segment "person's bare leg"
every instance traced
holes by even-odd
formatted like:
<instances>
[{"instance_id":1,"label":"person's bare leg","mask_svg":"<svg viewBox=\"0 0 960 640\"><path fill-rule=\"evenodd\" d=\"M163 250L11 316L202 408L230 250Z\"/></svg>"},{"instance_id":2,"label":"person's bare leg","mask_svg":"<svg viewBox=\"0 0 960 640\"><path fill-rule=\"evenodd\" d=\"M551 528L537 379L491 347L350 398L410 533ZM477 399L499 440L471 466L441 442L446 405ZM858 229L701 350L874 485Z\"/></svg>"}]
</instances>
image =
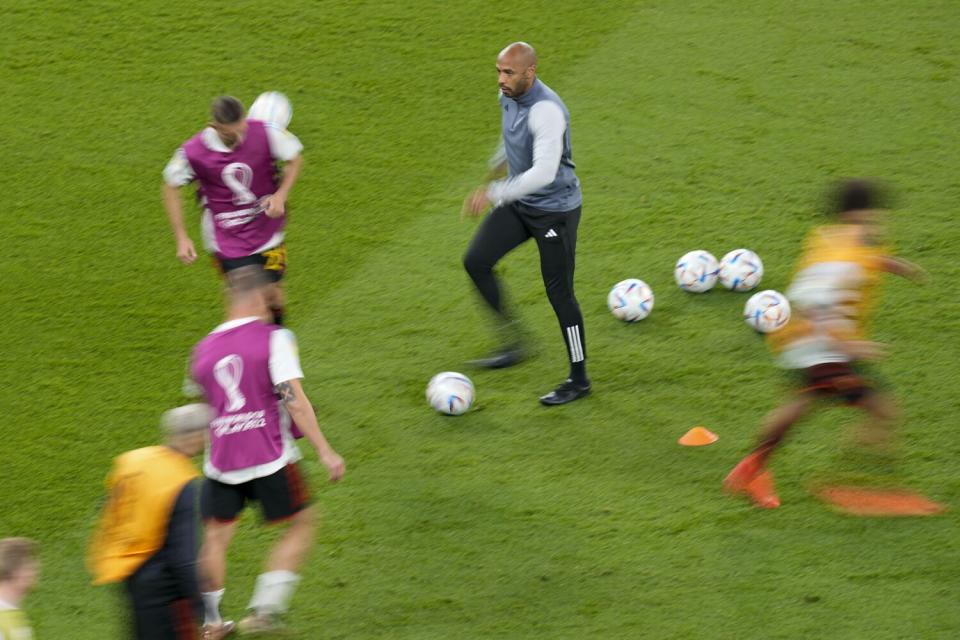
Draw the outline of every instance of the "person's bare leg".
<instances>
[{"instance_id":1,"label":"person's bare leg","mask_svg":"<svg viewBox=\"0 0 960 640\"><path fill-rule=\"evenodd\" d=\"M736 493L743 492L764 470L768 460L774 451L782 442L789 430L803 417L807 414L813 404L813 398L807 394L800 394L774 409L765 418L758 445L748 455L744 457L728 475L724 481L724 486L728 491Z\"/></svg>"},{"instance_id":2,"label":"person's bare leg","mask_svg":"<svg viewBox=\"0 0 960 640\"><path fill-rule=\"evenodd\" d=\"M300 578L297 573L312 545L315 529L315 519L313 507L308 507L292 517L288 528L272 550L266 561L264 573L258 576L254 593L249 606L255 613L241 622L241 629L245 631L265 631L274 628L273 616L286 612L291 596Z\"/></svg>"},{"instance_id":3,"label":"person's bare leg","mask_svg":"<svg viewBox=\"0 0 960 640\"><path fill-rule=\"evenodd\" d=\"M285 299L285 294L282 281L278 281L270 285L267 290L267 302L273 317L271 322L275 324L282 325L284 321Z\"/></svg>"},{"instance_id":4,"label":"person's bare leg","mask_svg":"<svg viewBox=\"0 0 960 640\"><path fill-rule=\"evenodd\" d=\"M873 393L864 398L859 405L868 415L866 420L859 425L855 433L856 445L880 454L891 454L894 444L895 427L900 419L900 410L892 395L881 393Z\"/></svg>"},{"instance_id":5,"label":"person's bare leg","mask_svg":"<svg viewBox=\"0 0 960 640\"><path fill-rule=\"evenodd\" d=\"M314 511L313 507L307 507L291 518L289 527L283 536L273 548L266 562L266 571L288 571L295 572L299 569L311 547L316 528Z\"/></svg>"}]
</instances>

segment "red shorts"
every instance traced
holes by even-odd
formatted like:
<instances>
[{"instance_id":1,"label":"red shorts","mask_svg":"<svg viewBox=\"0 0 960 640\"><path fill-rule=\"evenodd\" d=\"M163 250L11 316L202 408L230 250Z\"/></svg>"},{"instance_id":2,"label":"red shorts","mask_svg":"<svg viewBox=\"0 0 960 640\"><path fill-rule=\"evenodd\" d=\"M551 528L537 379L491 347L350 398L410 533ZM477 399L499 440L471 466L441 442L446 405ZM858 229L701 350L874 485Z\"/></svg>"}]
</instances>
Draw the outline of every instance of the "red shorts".
<instances>
[{"instance_id":1,"label":"red shorts","mask_svg":"<svg viewBox=\"0 0 960 640\"><path fill-rule=\"evenodd\" d=\"M852 363L825 363L808 368L801 371L802 381L801 393L808 393L823 397L839 399L850 405L855 405L861 402L875 391L873 384L865 378L861 371Z\"/></svg>"}]
</instances>

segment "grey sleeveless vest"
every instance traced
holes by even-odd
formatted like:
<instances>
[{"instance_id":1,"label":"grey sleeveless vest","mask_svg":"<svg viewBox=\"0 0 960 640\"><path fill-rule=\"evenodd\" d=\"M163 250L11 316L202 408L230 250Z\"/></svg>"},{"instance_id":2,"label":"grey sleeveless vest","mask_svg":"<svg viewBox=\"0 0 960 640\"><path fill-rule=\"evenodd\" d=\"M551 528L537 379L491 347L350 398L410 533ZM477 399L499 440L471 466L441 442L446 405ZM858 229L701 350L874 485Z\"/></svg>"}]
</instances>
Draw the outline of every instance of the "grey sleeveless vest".
<instances>
[{"instance_id":1,"label":"grey sleeveless vest","mask_svg":"<svg viewBox=\"0 0 960 640\"><path fill-rule=\"evenodd\" d=\"M527 92L515 99L501 95L499 99L502 109L502 124L504 148L511 177L521 174L531 168L533 163L533 135L529 129L527 119L530 108L539 101L548 100L557 104L563 112L566 122L561 160L555 180L545 187L520 199L520 203L533 208L551 212L573 210L582 204L582 196L572 157L569 113L564 103L556 93L537 79Z\"/></svg>"}]
</instances>

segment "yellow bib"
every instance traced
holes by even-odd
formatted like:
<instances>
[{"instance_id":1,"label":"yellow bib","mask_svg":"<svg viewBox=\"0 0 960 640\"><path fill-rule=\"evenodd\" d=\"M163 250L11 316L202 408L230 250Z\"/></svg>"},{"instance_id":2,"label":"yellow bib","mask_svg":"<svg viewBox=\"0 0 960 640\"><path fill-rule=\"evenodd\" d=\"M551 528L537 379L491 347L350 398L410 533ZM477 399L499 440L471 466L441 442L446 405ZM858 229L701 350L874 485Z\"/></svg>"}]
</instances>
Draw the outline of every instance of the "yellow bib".
<instances>
[{"instance_id":1,"label":"yellow bib","mask_svg":"<svg viewBox=\"0 0 960 640\"><path fill-rule=\"evenodd\" d=\"M26 617L21 610L17 609L7 610L0 610L0 640L31 640L33 637L32 630Z\"/></svg>"},{"instance_id":2,"label":"yellow bib","mask_svg":"<svg viewBox=\"0 0 960 640\"><path fill-rule=\"evenodd\" d=\"M155 446L133 450L117 457L106 483L109 494L99 525L91 541L88 553L88 566L97 585L121 581L133 574L140 566L163 546L166 537L168 522L175 500L186 484L199 475L187 456L164 446Z\"/></svg>"},{"instance_id":3,"label":"yellow bib","mask_svg":"<svg viewBox=\"0 0 960 640\"><path fill-rule=\"evenodd\" d=\"M848 224L834 224L816 227L808 235L804 244L804 251L799 261L795 274L800 272L815 264L831 262L850 262L858 265L864 278L857 290L858 295L855 303L849 305L849 317L853 324L841 335L833 336L839 339L864 339L867 333L870 316L875 305L882 272L879 260L888 254L887 248L880 244L875 244L869 236L870 229L864 225ZM768 335L768 343L773 351L779 352L787 345L808 337L811 332L811 324L796 313L789 323L781 330Z\"/></svg>"},{"instance_id":4,"label":"yellow bib","mask_svg":"<svg viewBox=\"0 0 960 640\"><path fill-rule=\"evenodd\" d=\"M851 262L860 266L865 279L860 288L860 299L856 306L856 316L863 332L875 305L882 272L879 261L889 253L889 249L881 244L872 242L868 235L871 231L863 225L844 224L818 226L807 237L804 253L796 271L800 271L815 263L834 262Z\"/></svg>"}]
</instances>

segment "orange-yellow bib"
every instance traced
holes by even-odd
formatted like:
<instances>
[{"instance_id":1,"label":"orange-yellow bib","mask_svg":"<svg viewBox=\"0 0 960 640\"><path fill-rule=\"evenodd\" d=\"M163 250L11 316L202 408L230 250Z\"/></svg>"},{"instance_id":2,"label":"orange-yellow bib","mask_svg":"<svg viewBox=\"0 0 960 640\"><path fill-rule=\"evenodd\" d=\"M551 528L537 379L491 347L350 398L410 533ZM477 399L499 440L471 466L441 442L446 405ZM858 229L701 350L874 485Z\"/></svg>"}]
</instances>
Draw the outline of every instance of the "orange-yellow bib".
<instances>
[{"instance_id":1,"label":"orange-yellow bib","mask_svg":"<svg viewBox=\"0 0 960 640\"><path fill-rule=\"evenodd\" d=\"M134 573L140 566L163 546L172 509L176 499L186 484L199 475L187 456L164 446L152 446L131 451L117 457L106 483L109 494L99 525L91 541L88 554L88 567L94 577L94 585L122 581Z\"/></svg>"}]
</instances>

